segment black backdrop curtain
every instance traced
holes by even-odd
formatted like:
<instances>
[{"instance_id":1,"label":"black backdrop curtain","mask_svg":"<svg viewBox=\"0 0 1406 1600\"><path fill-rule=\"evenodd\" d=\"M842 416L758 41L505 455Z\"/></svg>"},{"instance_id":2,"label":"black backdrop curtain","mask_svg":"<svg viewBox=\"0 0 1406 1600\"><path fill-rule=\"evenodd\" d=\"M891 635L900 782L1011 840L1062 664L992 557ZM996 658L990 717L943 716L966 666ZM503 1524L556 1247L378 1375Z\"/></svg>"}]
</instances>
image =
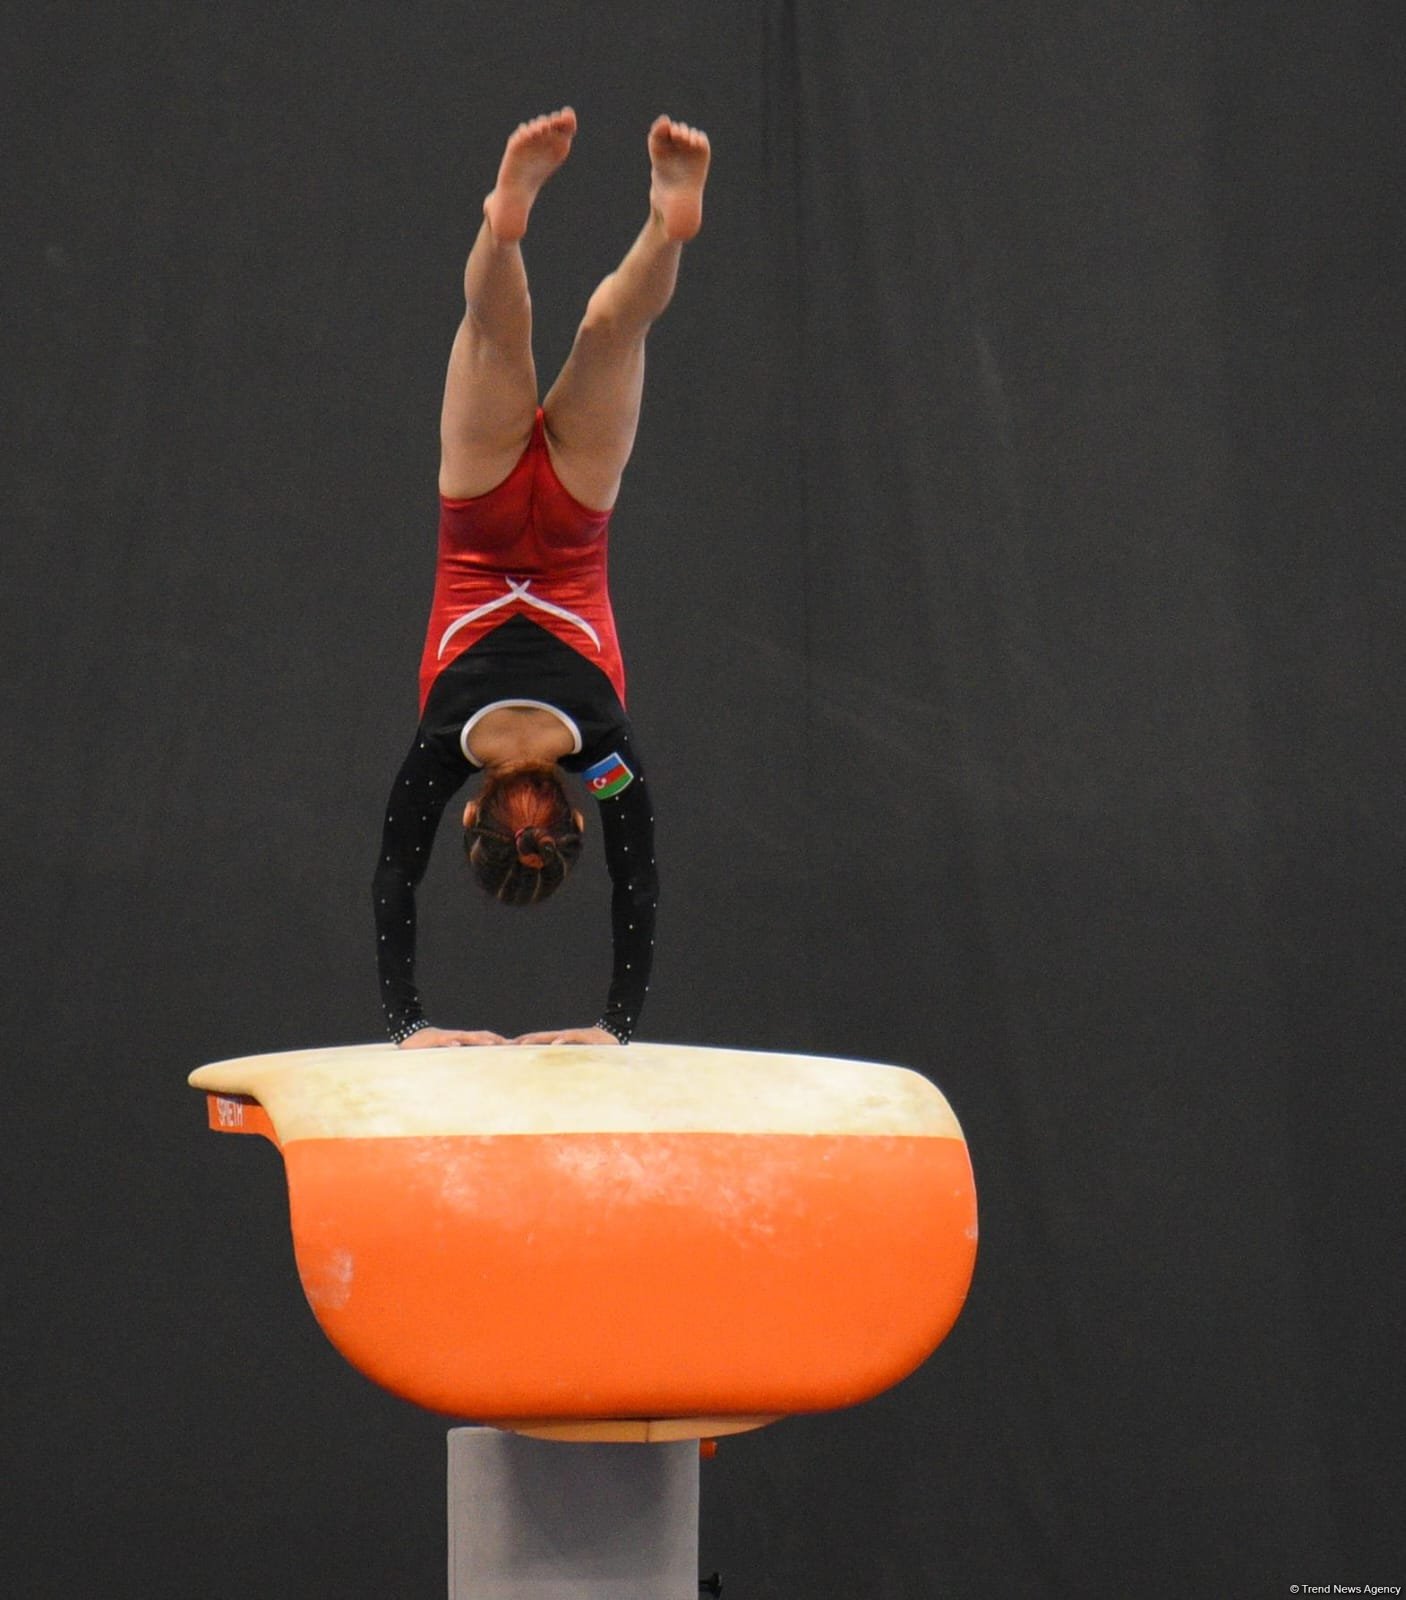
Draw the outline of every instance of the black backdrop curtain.
<instances>
[{"instance_id":1,"label":"black backdrop curtain","mask_svg":"<svg viewBox=\"0 0 1406 1600\"><path fill-rule=\"evenodd\" d=\"M443 1592L442 1425L374 1391L325 1346L296 1289L278 1161L264 1146L210 1140L183 1074L206 1059L377 1036L367 887L384 789L414 720L414 670L432 570L435 417L464 254L508 128L565 100L582 116L577 151L538 207L527 249L544 377L561 361L589 289L634 236L645 201L644 129L661 108L708 128L717 151L704 229L652 344L645 418L613 533L613 578L636 719L658 794L665 896L658 970L642 1037L890 1059L930 1073L956 1106L976 1161L984 1233L971 1303L937 1357L878 1403L732 1441L706 1470L702 1557L736 1598L1276 1594L1296 1583L1401 1582L1401 850L1399 21L1390 7L765 3L689 6L151 5L22 5L8 51L5 661L9 855L4 1338L9 1592L226 1596ZM601 871L527 923L473 905L444 849L426 890L423 982L437 1017L511 1031L592 1017L605 979Z\"/></svg>"}]
</instances>

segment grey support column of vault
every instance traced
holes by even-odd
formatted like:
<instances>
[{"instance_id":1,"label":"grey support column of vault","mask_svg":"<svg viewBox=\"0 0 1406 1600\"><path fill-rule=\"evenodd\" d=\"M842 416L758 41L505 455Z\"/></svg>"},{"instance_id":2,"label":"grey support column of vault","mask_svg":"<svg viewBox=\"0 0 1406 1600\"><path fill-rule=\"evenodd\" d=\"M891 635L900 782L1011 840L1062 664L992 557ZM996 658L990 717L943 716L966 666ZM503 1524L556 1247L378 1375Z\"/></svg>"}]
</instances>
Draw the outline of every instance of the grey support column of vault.
<instances>
[{"instance_id":1,"label":"grey support column of vault","mask_svg":"<svg viewBox=\"0 0 1406 1600\"><path fill-rule=\"evenodd\" d=\"M448 1433L448 1600L559 1600L568 1593L576 1600L698 1600L699 1449L695 1441L655 1444L594 1444L541 1441L487 1428L463 1427Z\"/></svg>"}]
</instances>

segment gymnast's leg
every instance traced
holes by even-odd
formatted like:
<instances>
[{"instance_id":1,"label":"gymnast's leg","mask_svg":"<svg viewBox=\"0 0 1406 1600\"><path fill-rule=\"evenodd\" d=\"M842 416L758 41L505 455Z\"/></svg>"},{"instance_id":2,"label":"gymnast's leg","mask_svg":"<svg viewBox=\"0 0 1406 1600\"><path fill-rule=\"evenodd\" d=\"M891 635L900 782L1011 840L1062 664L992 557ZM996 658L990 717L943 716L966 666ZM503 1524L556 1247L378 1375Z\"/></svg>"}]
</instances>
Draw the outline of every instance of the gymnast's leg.
<instances>
[{"instance_id":1,"label":"gymnast's leg","mask_svg":"<svg viewBox=\"0 0 1406 1600\"><path fill-rule=\"evenodd\" d=\"M569 357L543 404L548 443L556 473L569 494L595 510L613 507L635 438L643 386L645 342L648 329L672 298L683 243L700 230L702 195L710 158L709 139L700 131L661 115L650 129L648 144L651 166L650 218L619 267L602 282L592 296Z\"/></svg>"},{"instance_id":2,"label":"gymnast's leg","mask_svg":"<svg viewBox=\"0 0 1406 1600\"><path fill-rule=\"evenodd\" d=\"M530 210L541 187L567 157L576 128L575 112L565 108L520 125L508 139L494 189L484 201L484 220L464 270L466 311L452 348L442 408L440 491L449 498L469 498L489 491L509 474L531 437L538 399L531 345L531 307L520 242L526 231Z\"/></svg>"}]
</instances>

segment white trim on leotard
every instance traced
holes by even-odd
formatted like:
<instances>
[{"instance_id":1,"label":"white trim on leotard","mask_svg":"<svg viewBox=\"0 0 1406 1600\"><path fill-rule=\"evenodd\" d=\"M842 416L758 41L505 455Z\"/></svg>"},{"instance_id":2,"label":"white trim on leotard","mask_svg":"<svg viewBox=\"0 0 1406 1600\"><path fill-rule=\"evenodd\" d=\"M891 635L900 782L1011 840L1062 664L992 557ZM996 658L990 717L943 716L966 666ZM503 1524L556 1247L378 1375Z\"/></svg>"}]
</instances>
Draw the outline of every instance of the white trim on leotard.
<instances>
[{"instance_id":1,"label":"white trim on leotard","mask_svg":"<svg viewBox=\"0 0 1406 1600\"><path fill-rule=\"evenodd\" d=\"M460 747L466 759L476 768L482 768L483 764L470 751L468 741L473 728L488 714L498 709L511 708L526 708L539 709L550 713L559 719L573 738L574 744L571 754L579 754L583 747L582 734L576 722L558 707L535 699L512 698L495 701L477 710L464 724L459 737Z\"/></svg>"},{"instance_id":2,"label":"white trim on leotard","mask_svg":"<svg viewBox=\"0 0 1406 1600\"><path fill-rule=\"evenodd\" d=\"M521 580L505 578L507 589L504 594L461 615L444 632L438 645L437 659L442 659L451 641L464 628L486 616L519 600L527 606L565 621L584 632L599 654L602 650L602 642L596 629L583 617L530 592L531 579Z\"/></svg>"}]
</instances>

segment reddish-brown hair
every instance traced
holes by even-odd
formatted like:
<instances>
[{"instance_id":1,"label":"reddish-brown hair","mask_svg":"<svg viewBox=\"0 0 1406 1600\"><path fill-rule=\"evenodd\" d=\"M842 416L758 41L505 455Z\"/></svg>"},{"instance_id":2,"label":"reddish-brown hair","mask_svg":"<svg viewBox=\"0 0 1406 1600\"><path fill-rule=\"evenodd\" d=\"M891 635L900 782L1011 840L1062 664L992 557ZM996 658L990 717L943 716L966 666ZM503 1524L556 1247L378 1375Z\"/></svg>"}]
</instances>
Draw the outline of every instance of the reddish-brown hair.
<instances>
[{"instance_id":1,"label":"reddish-brown hair","mask_svg":"<svg viewBox=\"0 0 1406 1600\"><path fill-rule=\"evenodd\" d=\"M507 905L532 905L550 896L564 881L583 848L581 815L574 811L557 769L549 765L521 764L501 768L487 775L471 822L465 828L465 852L477 880L486 892Z\"/></svg>"}]
</instances>

